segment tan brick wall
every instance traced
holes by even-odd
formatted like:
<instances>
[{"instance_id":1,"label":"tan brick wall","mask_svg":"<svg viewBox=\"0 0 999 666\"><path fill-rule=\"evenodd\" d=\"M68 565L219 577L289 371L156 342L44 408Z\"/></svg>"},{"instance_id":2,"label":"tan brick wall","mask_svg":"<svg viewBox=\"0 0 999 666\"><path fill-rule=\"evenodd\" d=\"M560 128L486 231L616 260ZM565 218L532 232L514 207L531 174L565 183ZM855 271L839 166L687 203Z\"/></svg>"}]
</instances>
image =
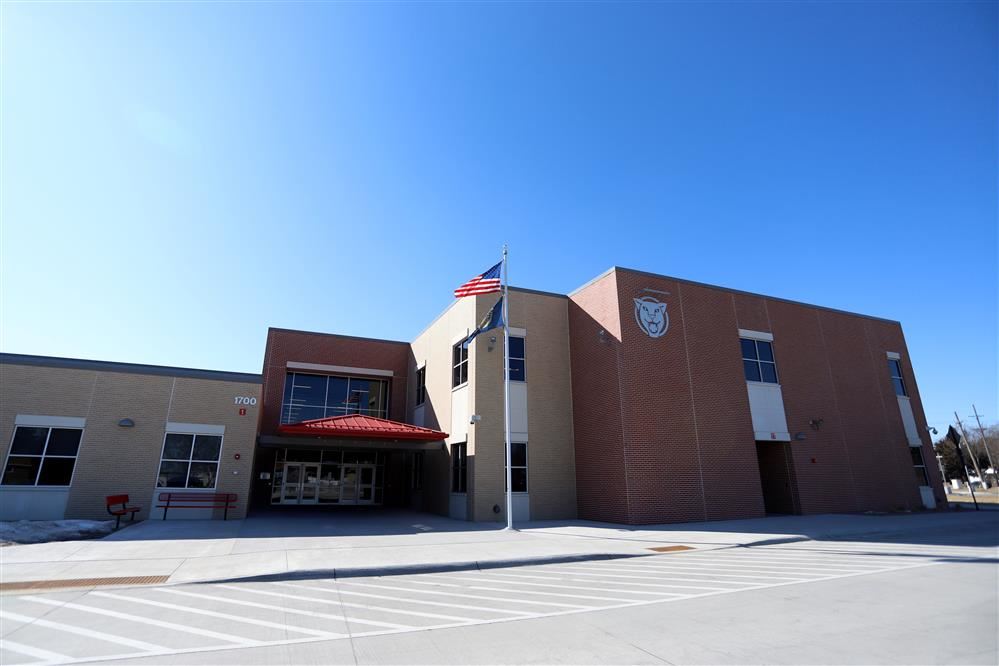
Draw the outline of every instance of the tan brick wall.
<instances>
[{"instance_id":1,"label":"tan brick wall","mask_svg":"<svg viewBox=\"0 0 999 666\"><path fill-rule=\"evenodd\" d=\"M528 449L528 486L531 520L575 518L576 514L575 487L575 455L573 441L572 400L568 322L568 300L564 297L511 289L509 309L511 327L526 329L526 353ZM480 335L472 344L474 383L474 411L483 418L474 427L474 520L505 520L505 468L503 354L502 330ZM496 300L496 295L478 297L477 312L480 321ZM489 352L489 337L495 333L497 342ZM501 514L493 513L494 504L501 507Z\"/></svg>"},{"instance_id":2,"label":"tan brick wall","mask_svg":"<svg viewBox=\"0 0 999 666\"><path fill-rule=\"evenodd\" d=\"M132 503L143 507L139 519L150 515L167 421L225 426L217 487L218 492L235 492L239 497L237 510L229 512L231 518L245 515L256 426L258 406L245 406L248 414L240 416L233 399L238 395L260 399L260 384L254 383L95 370L3 364L0 368L0 456L6 461L17 414L81 417L86 421L66 510L66 518L106 519L105 495L129 493ZM136 422L133 428L122 428L116 424L125 417Z\"/></svg>"}]
</instances>

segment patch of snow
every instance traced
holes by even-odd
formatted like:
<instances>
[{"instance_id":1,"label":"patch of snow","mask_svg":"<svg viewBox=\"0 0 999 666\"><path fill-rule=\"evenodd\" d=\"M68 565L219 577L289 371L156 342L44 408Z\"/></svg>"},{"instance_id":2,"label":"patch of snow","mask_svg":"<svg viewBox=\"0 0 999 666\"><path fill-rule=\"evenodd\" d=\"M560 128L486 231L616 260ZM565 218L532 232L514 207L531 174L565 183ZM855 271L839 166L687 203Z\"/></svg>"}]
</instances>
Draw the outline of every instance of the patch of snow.
<instances>
[{"instance_id":1,"label":"patch of snow","mask_svg":"<svg viewBox=\"0 0 999 666\"><path fill-rule=\"evenodd\" d=\"M46 542L99 538L110 534L114 527L114 521L74 520L40 521L21 520L19 521L0 521L0 545L41 543Z\"/></svg>"}]
</instances>

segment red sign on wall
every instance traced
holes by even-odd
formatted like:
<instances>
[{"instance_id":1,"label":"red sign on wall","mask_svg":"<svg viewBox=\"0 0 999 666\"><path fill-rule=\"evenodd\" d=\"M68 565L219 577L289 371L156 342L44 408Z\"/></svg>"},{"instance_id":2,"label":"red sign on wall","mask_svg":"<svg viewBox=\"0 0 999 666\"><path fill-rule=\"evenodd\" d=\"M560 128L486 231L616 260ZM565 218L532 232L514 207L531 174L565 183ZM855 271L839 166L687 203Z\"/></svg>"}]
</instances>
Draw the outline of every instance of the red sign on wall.
<instances>
[{"instance_id":1,"label":"red sign on wall","mask_svg":"<svg viewBox=\"0 0 999 666\"><path fill-rule=\"evenodd\" d=\"M245 416L247 412L246 408L240 408L239 411L239 415L241 416Z\"/></svg>"}]
</instances>

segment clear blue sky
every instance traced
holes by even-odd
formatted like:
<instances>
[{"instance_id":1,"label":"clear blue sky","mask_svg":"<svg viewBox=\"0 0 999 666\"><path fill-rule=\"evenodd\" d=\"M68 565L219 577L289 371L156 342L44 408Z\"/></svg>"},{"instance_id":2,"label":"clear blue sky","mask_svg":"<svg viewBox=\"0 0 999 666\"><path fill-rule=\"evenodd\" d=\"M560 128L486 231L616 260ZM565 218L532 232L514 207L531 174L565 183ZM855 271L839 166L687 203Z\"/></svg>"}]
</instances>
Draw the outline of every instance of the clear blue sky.
<instances>
[{"instance_id":1,"label":"clear blue sky","mask_svg":"<svg viewBox=\"0 0 999 666\"><path fill-rule=\"evenodd\" d=\"M2 6L1 347L3 351L260 372L268 325L409 340L448 305L454 286L497 261L503 241L511 243L511 275L516 285L566 293L614 264L902 320L931 425L943 426L974 403L997 420L997 64L999 57L996 2L649 3L27 3Z\"/></svg>"}]
</instances>

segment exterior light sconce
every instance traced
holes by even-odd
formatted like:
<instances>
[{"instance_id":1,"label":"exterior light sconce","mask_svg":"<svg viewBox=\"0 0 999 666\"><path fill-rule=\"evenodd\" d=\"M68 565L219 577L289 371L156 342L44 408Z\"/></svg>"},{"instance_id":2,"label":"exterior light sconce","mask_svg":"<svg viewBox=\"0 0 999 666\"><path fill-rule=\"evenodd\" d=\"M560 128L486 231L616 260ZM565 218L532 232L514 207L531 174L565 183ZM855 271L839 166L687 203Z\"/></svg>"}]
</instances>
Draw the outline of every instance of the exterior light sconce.
<instances>
[{"instance_id":1,"label":"exterior light sconce","mask_svg":"<svg viewBox=\"0 0 999 666\"><path fill-rule=\"evenodd\" d=\"M607 333L604 329L600 329L597 334L600 343L605 344L609 342L608 338Z\"/></svg>"},{"instance_id":2,"label":"exterior light sconce","mask_svg":"<svg viewBox=\"0 0 999 666\"><path fill-rule=\"evenodd\" d=\"M796 432L793 438L796 441L803 441L807 439L805 433L803 432Z\"/></svg>"},{"instance_id":3,"label":"exterior light sconce","mask_svg":"<svg viewBox=\"0 0 999 666\"><path fill-rule=\"evenodd\" d=\"M814 418L809 421L809 425L815 430L818 431L820 428L824 420L823 418Z\"/></svg>"},{"instance_id":4,"label":"exterior light sconce","mask_svg":"<svg viewBox=\"0 0 999 666\"><path fill-rule=\"evenodd\" d=\"M481 415L477 414L473 414L470 418L470 424L474 425L481 421Z\"/></svg>"},{"instance_id":5,"label":"exterior light sconce","mask_svg":"<svg viewBox=\"0 0 999 666\"><path fill-rule=\"evenodd\" d=\"M497 342L497 338L496 336L492 336L489 338L489 342L488 351L492 352Z\"/></svg>"},{"instance_id":6,"label":"exterior light sconce","mask_svg":"<svg viewBox=\"0 0 999 666\"><path fill-rule=\"evenodd\" d=\"M936 428L928 425L925 427L928 432L933 435L938 435L938 432Z\"/></svg>"},{"instance_id":7,"label":"exterior light sconce","mask_svg":"<svg viewBox=\"0 0 999 666\"><path fill-rule=\"evenodd\" d=\"M117 424L120 427L126 428L130 428L135 426L135 422L130 418L124 418L119 420Z\"/></svg>"}]
</instances>

